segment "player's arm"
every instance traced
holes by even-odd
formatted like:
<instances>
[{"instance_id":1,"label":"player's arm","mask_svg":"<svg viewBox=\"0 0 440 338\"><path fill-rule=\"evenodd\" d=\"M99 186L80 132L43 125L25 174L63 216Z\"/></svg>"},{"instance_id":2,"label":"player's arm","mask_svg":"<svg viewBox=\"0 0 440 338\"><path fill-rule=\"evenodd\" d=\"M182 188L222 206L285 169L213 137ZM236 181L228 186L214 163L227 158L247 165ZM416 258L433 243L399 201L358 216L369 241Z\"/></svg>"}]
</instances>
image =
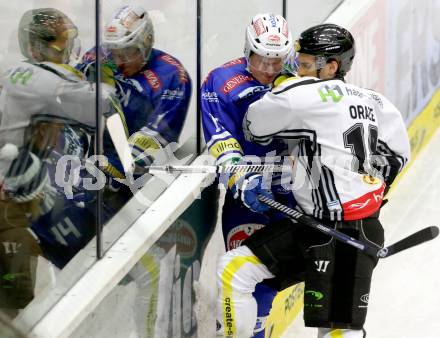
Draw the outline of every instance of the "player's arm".
<instances>
[{"instance_id":1,"label":"player's arm","mask_svg":"<svg viewBox=\"0 0 440 338\"><path fill-rule=\"evenodd\" d=\"M44 98L50 102L44 101L44 104L49 104L53 113L57 115L77 121L93 127L96 123L95 109L96 103L96 87L94 83L87 82L85 77L80 71L68 65L58 65L46 63L37 65L42 70L35 73L35 80L30 83L34 88L32 93L41 99ZM108 99L110 95L114 92L114 88L107 84L102 83L103 107L104 114L108 113L110 103Z\"/></svg>"},{"instance_id":2,"label":"player's arm","mask_svg":"<svg viewBox=\"0 0 440 338\"><path fill-rule=\"evenodd\" d=\"M187 72L177 71L172 74L161 74L160 81L162 84L162 90L153 97L153 102L154 108L144 127L130 135L129 142L132 147L133 155L137 158L145 157L143 165L149 165L155 160L159 160L157 151L162 149L172 142L177 142L183 127L187 114L191 97L191 80ZM165 154L162 161L166 161L168 155Z\"/></svg>"},{"instance_id":3,"label":"player's arm","mask_svg":"<svg viewBox=\"0 0 440 338\"><path fill-rule=\"evenodd\" d=\"M235 113L233 103L228 101L229 98L221 92L221 85L225 80L220 76L215 76L211 74L201 87L201 114L203 130L205 139L209 152L216 160L216 164L236 164L243 156L243 150L238 140L238 133L241 126L237 126L232 115Z\"/></svg>"},{"instance_id":4,"label":"player's arm","mask_svg":"<svg viewBox=\"0 0 440 338\"><path fill-rule=\"evenodd\" d=\"M372 92L380 109L378 109L378 124L379 128L377 149L378 157L376 162L376 166L384 178L387 185L390 185L398 174L408 162L410 158L410 146L406 128L401 114L397 108L387 99L382 95Z\"/></svg>"},{"instance_id":5,"label":"player's arm","mask_svg":"<svg viewBox=\"0 0 440 338\"><path fill-rule=\"evenodd\" d=\"M264 144L269 143L275 135L290 128L294 118L294 116L288 92L284 90L288 81L271 91L267 93L259 100L250 105L243 121L243 128L247 140Z\"/></svg>"}]
</instances>

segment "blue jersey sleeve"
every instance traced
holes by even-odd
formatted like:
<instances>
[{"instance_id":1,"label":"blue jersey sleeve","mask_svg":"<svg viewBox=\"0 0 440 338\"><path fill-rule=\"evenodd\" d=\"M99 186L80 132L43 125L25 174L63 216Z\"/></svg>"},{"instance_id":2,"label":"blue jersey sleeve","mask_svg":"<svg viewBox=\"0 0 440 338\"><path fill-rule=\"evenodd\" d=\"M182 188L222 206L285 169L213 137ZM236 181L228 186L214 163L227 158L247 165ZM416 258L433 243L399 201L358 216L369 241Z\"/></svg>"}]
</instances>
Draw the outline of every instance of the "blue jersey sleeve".
<instances>
[{"instance_id":1,"label":"blue jersey sleeve","mask_svg":"<svg viewBox=\"0 0 440 338\"><path fill-rule=\"evenodd\" d=\"M233 102L228 96L223 94L221 87L225 79L219 71L215 70L210 74L201 87L201 112L204 135L210 154L215 157L218 164L228 161L235 161L240 159L243 155L242 147L237 139L237 135L240 131L241 126L234 119L235 108Z\"/></svg>"}]
</instances>

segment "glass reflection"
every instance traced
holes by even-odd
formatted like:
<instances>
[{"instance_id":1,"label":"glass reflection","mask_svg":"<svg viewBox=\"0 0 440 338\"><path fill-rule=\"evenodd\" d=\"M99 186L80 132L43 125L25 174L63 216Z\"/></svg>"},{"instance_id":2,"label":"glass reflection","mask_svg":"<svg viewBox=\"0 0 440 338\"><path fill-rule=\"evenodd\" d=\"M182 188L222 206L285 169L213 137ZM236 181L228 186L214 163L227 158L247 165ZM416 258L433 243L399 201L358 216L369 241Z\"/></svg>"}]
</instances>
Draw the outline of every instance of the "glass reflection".
<instances>
[{"instance_id":1,"label":"glass reflection","mask_svg":"<svg viewBox=\"0 0 440 338\"><path fill-rule=\"evenodd\" d=\"M33 299L38 257L43 256L61 268L93 235L93 218L78 198L78 192L71 184L67 192L66 185L58 186L57 173L62 179L76 169L73 163L80 163L90 152L90 141L93 136L95 121L94 108L96 95L93 85L86 81L84 76L68 64L73 52L78 30L72 19L63 12L54 8L38 8L25 11L18 24L18 42L24 61L16 62L0 75L1 92L0 101L0 201L1 211L0 215L1 267L0 307L14 310L23 308ZM66 172L58 170L58 160L64 157L75 158ZM67 214L67 210L82 220L80 229L72 225ZM69 244L72 240L74 249L70 251Z\"/></svg>"},{"instance_id":2,"label":"glass reflection","mask_svg":"<svg viewBox=\"0 0 440 338\"><path fill-rule=\"evenodd\" d=\"M192 92L192 83L190 75L181 62L175 56L155 47L155 28L148 12L144 7L133 5L122 5L105 18L100 55L102 79L114 92L121 109L121 116L128 141L128 145L133 161L132 168L127 172L121 162L121 155L117 150L117 145L108 131L104 132L104 153L108 164L102 168L107 178L107 183L104 188L102 210L104 224L122 209L132 197L138 193L152 177L143 169L152 164L163 164L174 158L174 151L181 146L176 144L179 141L189 108ZM133 212L141 212L150 205L139 197L134 206L126 208L133 217L127 218L111 229L104 229L105 244L111 243L130 226L135 217ZM96 47L92 47L84 55L76 68L85 74L92 82L95 78Z\"/></svg>"}]
</instances>

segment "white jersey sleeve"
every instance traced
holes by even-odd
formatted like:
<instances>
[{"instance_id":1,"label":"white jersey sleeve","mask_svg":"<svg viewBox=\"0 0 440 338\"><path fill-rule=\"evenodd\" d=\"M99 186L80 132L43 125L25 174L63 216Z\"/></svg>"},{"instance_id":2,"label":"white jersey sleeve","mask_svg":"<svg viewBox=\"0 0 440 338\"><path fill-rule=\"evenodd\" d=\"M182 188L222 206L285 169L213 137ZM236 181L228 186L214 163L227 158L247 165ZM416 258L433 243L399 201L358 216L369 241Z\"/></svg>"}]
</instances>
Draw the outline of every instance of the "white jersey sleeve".
<instances>
[{"instance_id":1,"label":"white jersey sleeve","mask_svg":"<svg viewBox=\"0 0 440 338\"><path fill-rule=\"evenodd\" d=\"M397 175L403 168L410 159L410 146L407 134L407 130L400 112L385 96L373 91L369 91L371 96L377 103L379 107L377 116L378 122L378 135L377 154L379 155L375 164L388 185L392 183Z\"/></svg>"},{"instance_id":2,"label":"white jersey sleeve","mask_svg":"<svg viewBox=\"0 0 440 338\"><path fill-rule=\"evenodd\" d=\"M283 82L273 90L264 95L260 102L251 104L244 119L244 127L246 138L250 141L254 141L260 143L269 143L274 136L279 137L283 137L285 129L301 129L303 125L302 120L297 116L298 110L293 113L291 99L289 95L278 95L294 86L310 82L310 78L298 78L294 77Z\"/></svg>"}]
</instances>

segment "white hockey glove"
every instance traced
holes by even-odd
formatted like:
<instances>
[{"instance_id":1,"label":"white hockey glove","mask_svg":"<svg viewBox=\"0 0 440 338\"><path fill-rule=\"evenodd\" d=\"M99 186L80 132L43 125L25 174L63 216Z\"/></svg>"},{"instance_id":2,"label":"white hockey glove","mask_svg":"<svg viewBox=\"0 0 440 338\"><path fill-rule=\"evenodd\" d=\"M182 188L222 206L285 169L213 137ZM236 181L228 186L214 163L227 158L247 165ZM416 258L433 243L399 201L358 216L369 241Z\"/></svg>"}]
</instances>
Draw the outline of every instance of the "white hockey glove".
<instances>
[{"instance_id":1,"label":"white hockey glove","mask_svg":"<svg viewBox=\"0 0 440 338\"><path fill-rule=\"evenodd\" d=\"M0 180L2 183L2 189L6 197L10 200L19 203L25 203L37 198L43 199L43 208L42 212L47 212L53 205L54 201L53 199L56 192L54 188L50 186L50 181L47 170L42 164L41 160L34 154L26 149L18 149L14 144L6 144L0 151Z\"/></svg>"}]
</instances>

